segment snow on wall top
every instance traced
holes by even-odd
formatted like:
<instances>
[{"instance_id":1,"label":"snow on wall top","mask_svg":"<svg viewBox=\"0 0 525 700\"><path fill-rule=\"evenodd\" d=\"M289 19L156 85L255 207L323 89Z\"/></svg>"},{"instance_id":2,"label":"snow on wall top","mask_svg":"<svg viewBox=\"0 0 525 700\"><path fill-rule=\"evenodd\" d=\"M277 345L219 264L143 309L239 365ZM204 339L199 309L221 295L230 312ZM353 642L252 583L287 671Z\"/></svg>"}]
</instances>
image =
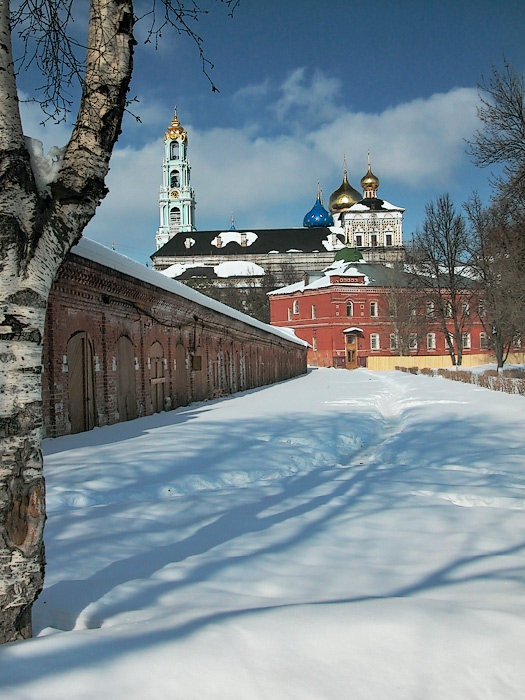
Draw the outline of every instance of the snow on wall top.
<instances>
[{"instance_id":1,"label":"snow on wall top","mask_svg":"<svg viewBox=\"0 0 525 700\"><path fill-rule=\"evenodd\" d=\"M259 237L253 232L248 231L246 232L242 232L234 230L229 230L231 231L222 232L211 242L213 246L219 247L218 239L220 236L220 246L224 246L233 241L241 246L244 240L246 246L250 246Z\"/></svg>"},{"instance_id":2,"label":"snow on wall top","mask_svg":"<svg viewBox=\"0 0 525 700\"><path fill-rule=\"evenodd\" d=\"M306 347L306 342L284 330L259 321L222 303L208 297L176 280L170 279L164 275L102 245L84 237L72 248L72 253L86 259L122 273L158 288L172 293L212 310L235 319L259 329Z\"/></svg>"}]
</instances>

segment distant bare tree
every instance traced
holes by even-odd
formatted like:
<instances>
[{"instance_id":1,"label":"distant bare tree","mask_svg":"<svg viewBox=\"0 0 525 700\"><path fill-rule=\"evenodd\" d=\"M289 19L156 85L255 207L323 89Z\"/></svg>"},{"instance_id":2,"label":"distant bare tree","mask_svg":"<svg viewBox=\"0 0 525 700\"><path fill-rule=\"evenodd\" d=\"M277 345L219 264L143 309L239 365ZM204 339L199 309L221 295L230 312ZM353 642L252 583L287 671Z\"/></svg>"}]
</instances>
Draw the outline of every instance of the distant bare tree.
<instances>
[{"instance_id":1,"label":"distant bare tree","mask_svg":"<svg viewBox=\"0 0 525 700\"><path fill-rule=\"evenodd\" d=\"M416 232L414 244L414 270L418 292L426 301L426 315L429 321L433 319L438 321L445 337L448 352L454 365L461 365L463 354L463 338L471 324L471 308L477 304L478 292L473 282L465 276L465 270L470 254L470 235L464 216L456 210L449 195L445 194L427 205L422 229Z\"/></svg>"},{"instance_id":2,"label":"distant bare tree","mask_svg":"<svg viewBox=\"0 0 525 700\"><path fill-rule=\"evenodd\" d=\"M488 206L483 206L478 196L473 196L465 205L472 232L472 246L471 265L476 277L480 282L482 289L482 301L480 313L480 320L484 327L490 347L494 350L498 367L503 367L513 344L525 334L525 211L510 197L498 197Z\"/></svg>"}]
</instances>

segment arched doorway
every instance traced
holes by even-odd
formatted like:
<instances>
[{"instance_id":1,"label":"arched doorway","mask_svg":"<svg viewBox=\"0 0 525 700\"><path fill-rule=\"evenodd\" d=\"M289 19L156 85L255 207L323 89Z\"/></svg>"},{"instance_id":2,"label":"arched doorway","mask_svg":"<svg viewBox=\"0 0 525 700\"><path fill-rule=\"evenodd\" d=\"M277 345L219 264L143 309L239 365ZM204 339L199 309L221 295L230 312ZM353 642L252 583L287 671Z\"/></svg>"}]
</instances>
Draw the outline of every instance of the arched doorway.
<instances>
[{"instance_id":1,"label":"arched doorway","mask_svg":"<svg viewBox=\"0 0 525 700\"><path fill-rule=\"evenodd\" d=\"M152 344L150 351L150 366L152 408L154 413L160 412L164 410L165 387L165 381L163 351L162 345L157 341Z\"/></svg>"},{"instance_id":2,"label":"arched doorway","mask_svg":"<svg viewBox=\"0 0 525 700\"><path fill-rule=\"evenodd\" d=\"M86 332L78 332L70 338L67 344L67 355L69 379L69 413L71 425L71 434L90 430L96 425L96 413L93 363L93 343Z\"/></svg>"},{"instance_id":3,"label":"arched doorway","mask_svg":"<svg viewBox=\"0 0 525 700\"><path fill-rule=\"evenodd\" d=\"M116 346L117 372L117 402L120 420L123 421L133 419L137 417L137 408L136 377L134 355L134 347L131 340L126 336L121 336L118 340Z\"/></svg>"}]
</instances>

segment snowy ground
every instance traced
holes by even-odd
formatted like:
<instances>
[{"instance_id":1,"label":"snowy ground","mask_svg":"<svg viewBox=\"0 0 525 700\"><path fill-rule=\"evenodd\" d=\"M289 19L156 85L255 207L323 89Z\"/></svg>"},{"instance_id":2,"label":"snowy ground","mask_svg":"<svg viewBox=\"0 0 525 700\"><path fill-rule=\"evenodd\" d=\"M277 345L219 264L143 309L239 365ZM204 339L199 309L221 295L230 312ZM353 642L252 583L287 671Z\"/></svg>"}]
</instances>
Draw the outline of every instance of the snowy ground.
<instances>
[{"instance_id":1,"label":"snowy ground","mask_svg":"<svg viewBox=\"0 0 525 700\"><path fill-rule=\"evenodd\" d=\"M12 700L291 700L444 700L525 698L525 399L436 378L400 373L320 369L286 383L80 435L45 442L49 513L46 535L48 563L46 587L35 607L36 639L0 648L0 697Z\"/></svg>"}]
</instances>

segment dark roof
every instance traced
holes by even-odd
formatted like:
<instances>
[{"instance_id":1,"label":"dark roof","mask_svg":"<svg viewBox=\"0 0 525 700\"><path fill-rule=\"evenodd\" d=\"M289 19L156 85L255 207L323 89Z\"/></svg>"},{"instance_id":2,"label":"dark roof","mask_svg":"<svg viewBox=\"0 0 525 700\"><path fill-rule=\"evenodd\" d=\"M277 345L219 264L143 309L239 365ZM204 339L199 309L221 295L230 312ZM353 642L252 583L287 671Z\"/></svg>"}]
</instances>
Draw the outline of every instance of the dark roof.
<instances>
[{"instance_id":1,"label":"dark roof","mask_svg":"<svg viewBox=\"0 0 525 700\"><path fill-rule=\"evenodd\" d=\"M236 231L240 234L244 232L257 234L257 238L250 246L242 246L237 242L232 241L218 248L211 243L220 233L230 233L223 230L185 232L176 234L163 246L150 256L152 258L168 256L187 257L200 256L223 256L240 255L244 257L251 254L267 254L273 251L284 252L291 250L305 252L328 252L322 242L327 240L332 233L328 227L314 227L308 228L269 229ZM185 242L188 237L196 241L190 248L186 247ZM337 234L339 240L343 240L342 234Z\"/></svg>"}]
</instances>

